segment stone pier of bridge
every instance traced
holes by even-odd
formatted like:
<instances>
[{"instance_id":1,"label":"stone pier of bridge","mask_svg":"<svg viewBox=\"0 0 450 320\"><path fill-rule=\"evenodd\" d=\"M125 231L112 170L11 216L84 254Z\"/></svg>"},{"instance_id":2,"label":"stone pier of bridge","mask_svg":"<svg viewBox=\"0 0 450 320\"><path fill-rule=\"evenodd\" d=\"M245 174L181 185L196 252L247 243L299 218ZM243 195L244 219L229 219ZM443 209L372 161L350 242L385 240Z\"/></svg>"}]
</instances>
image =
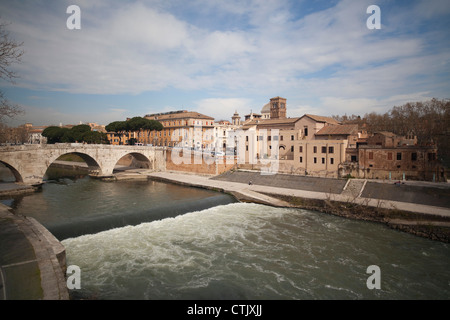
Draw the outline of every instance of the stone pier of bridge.
<instances>
[{"instance_id":1,"label":"stone pier of bridge","mask_svg":"<svg viewBox=\"0 0 450 320\"><path fill-rule=\"evenodd\" d=\"M44 176L49 166L62 155L67 154L75 154L79 156L87 163L89 170L89 175L97 177L105 177L112 176L114 168L118 161L123 157L130 154L147 168L156 171L165 171L165 151L163 148L144 146L127 146L99 145L75 143L63 143L61 144L33 145L25 145L0 147L0 162L10 169L14 175L17 181L29 185L38 185L43 183Z\"/></svg>"}]
</instances>

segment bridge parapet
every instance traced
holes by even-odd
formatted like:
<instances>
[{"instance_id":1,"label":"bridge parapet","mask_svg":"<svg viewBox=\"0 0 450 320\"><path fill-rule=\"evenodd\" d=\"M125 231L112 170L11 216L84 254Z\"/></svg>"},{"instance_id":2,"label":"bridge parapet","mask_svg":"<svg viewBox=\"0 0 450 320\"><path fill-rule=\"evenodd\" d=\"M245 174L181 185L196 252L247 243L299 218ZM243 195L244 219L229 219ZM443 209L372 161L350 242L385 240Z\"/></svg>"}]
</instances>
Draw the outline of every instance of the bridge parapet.
<instances>
[{"instance_id":1,"label":"bridge parapet","mask_svg":"<svg viewBox=\"0 0 450 320\"><path fill-rule=\"evenodd\" d=\"M76 154L83 158L88 165L90 172L96 176L112 176L115 165L124 156L130 154L142 161L148 161L149 169L160 171L165 171L165 158L164 149L160 147L138 146L127 146L99 145L76 143L62 143L58 144L34 145L4 146L0 147L0 162L4 163L7 167L11 169L15 176L17 181L33 185L42 183L45 173L50 165L63 154Z\"/></svg>"}]
</instances>

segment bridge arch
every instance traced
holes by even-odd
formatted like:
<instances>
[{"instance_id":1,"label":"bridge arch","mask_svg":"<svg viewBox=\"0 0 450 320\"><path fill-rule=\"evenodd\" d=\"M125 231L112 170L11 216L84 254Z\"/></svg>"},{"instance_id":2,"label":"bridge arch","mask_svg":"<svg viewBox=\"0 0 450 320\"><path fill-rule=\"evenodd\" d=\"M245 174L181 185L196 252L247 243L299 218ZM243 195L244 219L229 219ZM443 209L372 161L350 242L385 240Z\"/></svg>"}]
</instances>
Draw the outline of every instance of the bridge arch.
<instances>
[{"instance_id":1,"label":"bridge arch","mask_svg":"<svg viewBox=\"0 0 450 320\"><path fill-rule=\"evenodd\" d=\"M52 164L56 161L61 157L65 155L69 155L71 154L79 156L80 158L84 160L88 167L89 174L91 174L95 175L101 172L101 168L98 162L90 155L86 153L78 152L74 151L72 152L68 151L70 152L64 152L53 157L52 157L48 163L46 170L44 173L45 176L45 174Z\"/></svg>"},{"instance_id":2,"label":"bridge arch","mask_svg":"<svg viewBox=\"0 0 450 320\"><path fill-rule=\"evenodd\" d=\"M121 162L120 164L127 165L132 166L130 167L149 169L153 169L154 165L153 160L149 159L147 156L142 153L136 152L127 152L125 153L119 157L114 165L114 167Z\"/></svg>"},{"instance_id":3,"label":"bridge arch","mask_svg":"<svg viewBox=\"0 0 450 320\"><path fill-rule=\"evenodd\" d=\"M165 170L165 150L160 148L138 146L89 145L74 143L71 144L39 145L29 145L0 147L0 161L6 165L13 174L16 180L31 185L38 185L43 183L43 179L50 165L60 157L65 154L75 154L81 157L88 166L90 176L105 177L109 177L113 175L113 170L117 163L123 156L128 154L134 158L138 163L138 167L145 168L152 170Z\"/></svg>"},{"instance_id":4,"label":"bridge arch","mask_svg":"<svg viewBox=\"0 0 450 320\"><path fill-rule=\"evenodd\" d=\"M23 180L22 176L18 170L13 166L6 162L0 160L0 164L1 163L11 171L11 172L14 176L16 180L16 182L20 182L19 183L23 182Z\"/></svg>"}]
</instances>

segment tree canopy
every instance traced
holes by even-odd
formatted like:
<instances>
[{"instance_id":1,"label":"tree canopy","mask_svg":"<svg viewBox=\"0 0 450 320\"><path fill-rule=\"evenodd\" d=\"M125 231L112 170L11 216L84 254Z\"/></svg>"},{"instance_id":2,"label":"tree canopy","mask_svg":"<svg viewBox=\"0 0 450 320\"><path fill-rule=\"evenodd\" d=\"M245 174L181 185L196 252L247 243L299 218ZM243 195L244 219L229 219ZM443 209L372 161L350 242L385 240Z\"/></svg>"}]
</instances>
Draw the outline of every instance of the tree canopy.
<instances>
[{"instance_id":1,"label":"tree canopy","mask_svg":"<svg viewBox=\"0 0 450 320\"><path fill-rule=\"evenodd\" d=\"M130 119L125 121L116 121L112 122L105 127L108 132L126 132L144 130L151 130L149 131L155 130L160 131L163 129L163 125L159 121L155 120L150 120L145 118L139 117L134 117Z\"/></svg>"},{"instance_id":2,"label":"tree canopy","mask_svg":"<svg viewBox=\"0 0 450 320\"><path fill-rule=\"evenodd\" d=\"M399 106L395 106L390 110L383 114L378 114L374 112L367 114L362 117L356 115L348 116L334 116L335 119L344 123L353 123L365 126L368 132L389 131L399 135L407 135L412 134L416 136L420 145L437 144L439 157L443 164L450 168L450 100L446 99L442 100L432 99L431 100L422 102L412 102Z\"/></svg>"},{"instance_id":3,"label":"tree canopy","mask_svg":"<svg viewBox=\"0 0 450 320\"><path fill-rule=\"evenodd\" d=\"M21 58L24 52L21 48L23 43L18 43L9 37L9 33L6 29L6 24L0 21L0 78L9 82L14 83L14 80L19 76L9 68L12 64L21 62ZM0 91L0 124L7 118L12 118L24 112L22 108L18 105L9 101L4 95L2 91Z\"/></svg>"},{"instance_id":4,"label":"tree canopy","mask_svg":"<svg viewBox=\"0 0 450 320\"><path fill-rule=\"evenodd\" d=\"M100 132L96 131L92 131L90 125L78 125L71 128L63 128L55 126L51 126L44 129L42 135L47 138L47 143L50 144L59 143L82 142L93 144L97 144L104 143L107 141L105 133Z\"/></svg>"}]
</instances>

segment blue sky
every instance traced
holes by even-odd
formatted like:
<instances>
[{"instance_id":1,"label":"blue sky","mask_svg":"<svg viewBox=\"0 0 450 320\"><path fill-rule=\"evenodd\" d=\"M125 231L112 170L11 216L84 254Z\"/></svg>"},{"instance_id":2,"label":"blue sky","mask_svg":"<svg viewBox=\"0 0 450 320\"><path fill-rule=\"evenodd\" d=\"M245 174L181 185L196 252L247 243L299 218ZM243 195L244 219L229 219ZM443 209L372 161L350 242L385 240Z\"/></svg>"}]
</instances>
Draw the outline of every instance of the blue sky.
<instances>
[{"instance_id":1,"label":"blue sky","mask_svg":"<svg viewBox=\"0 0 450 320\"><path fill-rule=\"evenodd\" d=\"M241 115L259 111L272 97L281 96L287 99L288 116L295 117L310 113L327 116L349 114L383 113L393 107L408 102L450 98L450 1L433 1L343 0L339 1L173 0L134 1L88 0L55 1L0 1L0 18L9 23L8 29L12 37L23 44L25 54L21 63L12 67L20 76L15 85L2 81L0 87L8 99L23 106L25 114L8 123L15 126L29 121L35 125L70 124L93 121L102 124L144 114L184 109L197 111L218 119L230 119L236 109ZM366 25L367 7L374 4L381 8L381 29L369 30ZM69 30L66 25L68 5L78 5L81 10L81 30Z\"/></svg>"}]
</instances>

